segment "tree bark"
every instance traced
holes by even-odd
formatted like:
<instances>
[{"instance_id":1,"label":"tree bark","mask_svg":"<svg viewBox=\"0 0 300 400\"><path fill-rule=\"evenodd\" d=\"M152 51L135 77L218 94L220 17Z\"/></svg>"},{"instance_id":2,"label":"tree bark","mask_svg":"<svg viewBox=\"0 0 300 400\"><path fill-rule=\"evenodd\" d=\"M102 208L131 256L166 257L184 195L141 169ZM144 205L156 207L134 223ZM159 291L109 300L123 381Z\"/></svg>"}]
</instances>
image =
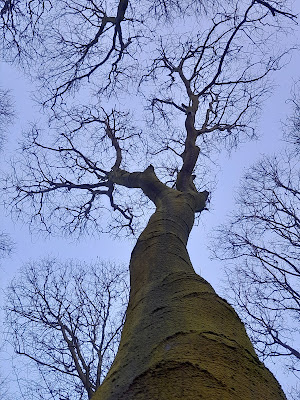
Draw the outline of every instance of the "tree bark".
<instances>
[{"instance_id":1,"label":"tree bark","mask_svg":"<svg viewBox=\"0 0 300 400\"><path fill-rule=\"evenodd\" d=\"M194 222L194 216L199 207L195 192L183 192L166 188L156 200L156 211L151 217L147 226L140 236L132 253L130 265L131 283L131 290L126 319L118 352L111 368L103 383L94 395L93 400L195 400L199 399L214 400L239 399L248 400L274 400L286 398L275 378L259 360L245 331L243 324L231 306L216 294L211 285L194 272L186 247L187 241Z\"/></svg>"}]
</instances>

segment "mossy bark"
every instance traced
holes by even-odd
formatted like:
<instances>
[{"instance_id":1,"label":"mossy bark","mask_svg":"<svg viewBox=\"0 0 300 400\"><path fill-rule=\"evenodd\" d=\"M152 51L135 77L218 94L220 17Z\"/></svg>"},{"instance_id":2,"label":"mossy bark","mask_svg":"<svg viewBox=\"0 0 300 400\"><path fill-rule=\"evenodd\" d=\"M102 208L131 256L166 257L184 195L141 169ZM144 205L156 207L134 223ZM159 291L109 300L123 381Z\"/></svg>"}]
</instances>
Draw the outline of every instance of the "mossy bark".
<instances>
[{"instance_id":1,"label":"mossy bark","mask_svg":"<svg viewBox=\"0 0 300 400\"><path fill-rule=\"evenodd\" d=\"M175 190L167 189L156 200L156 211L151 217L147 226L139 238L133 251L130 264L131 282L131 291L126 320L118 352L111 368L101 387L96 392L92 400L195 400L199 399L214 400L238 399L249 400L274 400L285 399L285 395L273 376L258 359L239 318L231 306L216 294L211 285L194 272L186 248L188 237L194 222L195 211L198 207L195 195L191 192L183 193Z\"/></svg>"}]
</instances>

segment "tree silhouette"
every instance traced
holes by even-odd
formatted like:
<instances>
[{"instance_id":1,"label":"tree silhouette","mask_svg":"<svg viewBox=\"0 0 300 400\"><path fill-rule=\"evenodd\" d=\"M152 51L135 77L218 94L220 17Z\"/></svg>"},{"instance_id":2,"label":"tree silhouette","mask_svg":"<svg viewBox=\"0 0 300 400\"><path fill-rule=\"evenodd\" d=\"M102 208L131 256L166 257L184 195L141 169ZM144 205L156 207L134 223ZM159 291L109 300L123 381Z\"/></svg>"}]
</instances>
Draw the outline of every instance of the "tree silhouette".
<instances>
[{"instance_id":1,"label":"tree silhouette","mask_svg":"<svg viewBox=\"0 0 300 400\"><path fill-rule=\"evenodd\" d=\"M25 398L56 399L89 399L101 383L110 366L116 352L124 317L127 300L127 271L118 265L98 262L92 265L81 264L74 262L61 263L53 259L47 259L25 265L6 290L5 305L5 328L7 339L12 345L16 354L23 356L23 361L17 357L17 371L19 375L19 385L22 389L21 393ZM27 375L23 373L25 369L31 372Z\"/></svg>"},{"instance_id":2,"label":"tree silhouette","mask_svg":"<svg viewBox=\"0 0 300 400\"><path fill-rule=\"evenodd\" d=\"M131 281L130 300L119 350L113 366L94 398L119 399L158 398L239 398L285 398L271 375L259 362L237 316L229 305L217 296L209 284L195 274L185 247L196 216L205 209L208 196L201 161L212 149L235 145L239 140L254 136L253 123L261 101L268 91L268 74L282 66L285 53L273 45L288 22L294 18L283 2L257 0L227 3L191 1L180 3L176 1L111 2L79 1L57 2L33 1L26 5L9 2L2 15L7 58L16 56L30 75L38 79L39 87L37 95L49 116L49 130L33 127L22 147L23 154L16 163L14 172L4 185L13 208L48 230L63 229L68 232L87 230L138 232L148 203L155 211L137 241L130 263Z\"/></svg>"},{"instance_id":3,"label":"tree silhouette","mask_svg":"<svg viewBox=\"0 0 300 400\"><path fill-rule=\"evenodd\" d=\"M297 124L299 117L299 111L296 98L294 98L295 111L290 119L291 125L285 136L293 144L272 157L265 156L251 168L245 174L237 202L237 208L229 223L220 228L218 240L215 241L215 253L220 258L233 260L233 266L227 270L228 282L233 294L232 299L244 321L256 350L262 359L277 357L283 358L288 370L299 378L300 349L297 343L299 336L298 322L300 317L299 298L300 271L299 264L300 223L299 211L300 190L297 135L299 138L299 131Z\"/></svg>"},{"instance_id":4,"label":"tree silhouette","mask_svg":"<svg viewBox=\"0 0 300 400\"><path fill-rule=\"evenodd\" d=\"M1 152L5 138L5 129L11 124L13 117L12 101L10 95L9 91L0 88L0 152ZM6 233L1 231L0 234L0 260L4 256L10 253L13 247L12 241Z\"/></svg>"}]
</instances>

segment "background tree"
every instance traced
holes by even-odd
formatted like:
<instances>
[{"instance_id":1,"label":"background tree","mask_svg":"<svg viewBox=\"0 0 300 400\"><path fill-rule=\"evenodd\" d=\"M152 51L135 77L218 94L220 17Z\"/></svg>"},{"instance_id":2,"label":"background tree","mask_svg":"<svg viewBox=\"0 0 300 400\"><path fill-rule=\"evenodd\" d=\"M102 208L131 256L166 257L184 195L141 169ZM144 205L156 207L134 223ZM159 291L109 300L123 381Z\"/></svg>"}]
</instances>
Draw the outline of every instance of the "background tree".
<instances>
[{"instance_id":1,"label":"background tree","mask_svg":"<svg viewBox=\"0 0 300 400\"><path fill-rule=\"evenodd\" d=\"M13 244L10 238L6 233L2 232L0 232L0 259L5 256L9 254L11 252L13 245Z\"/></svg>"},{"instance_id":2,"label":"background tree","mask_svg":"<svg viewBox=\"0 0 300 400\"><path fill-rule=\"evenodd\" d=\"M287 142L293 145L289 147L289 151L294 153L297 157L300 152L300 98L299 94L300 90L300 79L294 85L292 93L292 98L291 100L293 111L290 117L289 117L285 126L284 138Z\"/></svg>"},{"instance_id":3,"label":"background tree","mask_svg":"<svg viewBox=\"0 0 300 400\"><path fill-rule=\"evenodd\" d=\"M0 392L1 398L9 400L10 398L8 392L8 384L7 379L4 378L2 372L0 375Z\"/></svg>"},{"instance_id":4,"label":"background tree","mask_svg":"<svg viewBox=\"0 0 300 400\"><path fill-rule=\"evenodd\" d=\"M8 127L12 121L13 115L12 102L9 91L0 88L0 152L2 150L5 138L5 131ZM12 248L12 242L8 235L2 231L0 231L0 259L11 252Z\"/></svg>"},{"instance_id":5,"label":"background tree","mask_svg":"<svg viewBox=\"0 0 300 400\"><path fill-rule=\"evenodd\" d=\"M233 260L233 266L227 270L229 288L232 292L232 301L242 317L257 352L262 359L277 357L283 358L288 370L299 378L300 364L299 331L300 311L300 176L298 155L299 149L299 106L294 98L295 112L291 119L293 123L289 139L294 145L274 157L264 157L245 174L237 200L237 209L230 222L221 228L215 250L219 258ZM294 396L297 396L294 388Z\"/></svg>"},{"instance_id":6,"label":"background tree","mask_svg":"<svg viewBox=\"0 0 300 400\"><path fill-rule=\"evenodd\" d=\"M219 5L210 9L202 20L198 2L187 1L182 5L176 2L120 2L56 2L34 1L21 10L13 4L2 12L2 25L9 43L8 56L18 56L28 72L39 81L38 98L49 113L49 129L46 135L35 125L22 146L23 156L16 161L14 172L5 185L14 209L29 215L32 222L39 221L46 230L63 228L69 232L85 229L137 231L136 221L145 211L144 203L151 202L155 211L134 247L130 264L131 278L130 300L120 346L114 363L103 383L95 395L95 399L138 399L142 391L144 399L163 398L244 398L283 399L284 395L269 371L260 363L235 312L226 302L217 296L210 285L194 273L186 248L187 241L196 215L205 210L208 193L204 188L205 177L201 163L202 155L212 149L236 144L239 139L253 136L253 119L268 87L266 78L270 72L281 67L283 54L273 43L284 30L282 24L294 18L284 2L256 0ZM105 212L109 206L113 212L107 229Z\"/></svg>"},{"instance_id":7,"label":"background tree","mask_svg":"<svg viewBox=\"0 0 300 400\"><path fill-rule=\"evenodd\" d=\"M19 385L23 397L27 399L89 399L101 383L113 360L120 338L120 334L127 302L127 270L112 263L96 263L92 265L78 264L71 262L63 264L55 260L44 260L25 265L6 291L5 306L5 328L7 340L11 343L16 354L23 356L24 360L16 357L16 371L19 376Z\"/></svg>"},{"instance_id":8,"label":"background tree","mask_svg":"<svg viewBox=\"0 0 300 400\"><path fill-rule=\"evenodd\" d=\"M9 91L4 89L0 88L0 150L2 150L4 139L4 134L5 130L9 125L12 121L13 116L12 101Z\"/></svg>"}]
</instances>

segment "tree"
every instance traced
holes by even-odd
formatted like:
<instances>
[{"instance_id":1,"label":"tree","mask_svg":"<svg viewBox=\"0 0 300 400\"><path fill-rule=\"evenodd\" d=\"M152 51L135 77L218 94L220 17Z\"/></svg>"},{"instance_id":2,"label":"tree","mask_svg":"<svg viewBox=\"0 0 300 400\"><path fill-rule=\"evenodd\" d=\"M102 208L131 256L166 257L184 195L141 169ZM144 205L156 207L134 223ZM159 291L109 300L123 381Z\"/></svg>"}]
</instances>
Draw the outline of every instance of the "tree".
<instances>
[{"instance_id":1,"label":"tree","mask_svg":"<svg viewBox=\"0 0 300 400\"><path fill-rule=\"evenodd\" d=\"M283 399L284 395L274 378L258 359L238 317L230 305L216 295L211 286L194 272L185 246L197 215L205 209L208 196L203 184L204 180L201 158L213 148L236 144L240 138L254 136L252 123L260 103L267 91L267 75L282 66L283 53L273 53L272 35L278 45L278 35L284 31L282 24L294 17L285 7L285 2L256 0L223 4L207 3L207 14L201 20L201 2L154 1L132 2L76 1L58 2L34 1L27 6L12 4L2 12L4 32L10 40L10 55L18 56L21 63L29 62L28 53L34 61L26 71L39 79L40 86L38 96L50 116L50 128L43 139L43 131L34 125L23 146L23 158L15 166L15 173L5 185L6 191L11 193L11 203L16 210L29 215L32 222L39 221L47 231L56 227L71 232L92 229L137 232L137 217L142 217L148 201L155 210L133 249L130 265L131 283L130 299L119 349L111 369L95 395L94 399L193 399L198 398L231 399ZM99 217L109 206L112 211L112 220L105 229L106 216Z\"/></svg>"},{"instance_id":2,"label":"tree","mask_svg":"<svg viewBox=\"0 0 300 400\"><path fill-rule=\"evenodd\" d=\"M0 88L0 152L2 151L3 143L5 139L4 131L4 127L9 125L11 123L13 115L12 104L9 92ZM11 253L13 246L11 238L4 232L0 230L0 260ZM0 397L8 399L7 387L7 383L5 378L0 370Z\"/></svg>"},{"instance_id":3,"label":"tree","mask_svg":"<svg viewBox=\"0 0 300 400\"><path fill-rule=\"evenodd\" d=\"M25 368L19 357L16 362L20 376L19 384L23 397L27 399L90 399L101 383L110 366L116 352L127 302L127 271L117 265L97 262L93 265L77 264L73 262L63 263L50 259L25 265L6 290L5 307L5 324L7 339L12 345L16 354L26 357L27 377L23 372Z\"/></svg>"},{"instance_id":4,"label":"tree","mask_svg":"<svg viewBox=\"0 0 300 400\"><path fill-rule=\"evenodd\" d=\"M4 398L8 400L9 398L7 386L9 385L7 385L7 381L3 376L3 374L1 374L0 377L0 392L1 398Z\"/></svg>"},{"instance_id":5,"label":"tree","mask_svg":"<svg viewBox=\"0 0 300 400\"><path fill-rule=\"evenodd\" d=\"M13 244L9 236L5 233L4 232L0 232L0 259L7 255L12 251L13 245Z\"/></svg>"},{"instance_id":6,"label":"tree","mask_svg":"<svg viewBox=\"0 0 300 400\"><path fill-rule=\"evenodd\" d=\"M9 91L0 88L0 152L2 148L5 137L4 136L4 127L9 125L12 121L13 116L12 103ZM3 232L0 232L0 259L11 252L13 245L11 240L7 234Z\"/></svg>"},{"instance_id":7,"label":"tree","mask_svg":"<svg viewBox=\"0 0 300 400\"><path fill-rule=\"evenodd\" d=\"M300 217L299 213L300 187L300 175L298 157L297 138L300 129L294 124L289 138L293 143L293 148L289 148L275 156L269 157L265 156L245 174L237 202L237 209L229 223L220 229L219 238L216 242L217 256L223 259L233 259L233 265L227 272L229 286L233 293L232 300L243 319L256 350L262 359L277 357L284 358L288 370L299 378L300 364L299 331L300 311ZM299 120L299 108L295 107L295 113L291 121L295 122Z\"/></svg>"},{"instance_id":8,"label":"tree","mask_svg":"<svg viewBox=\"0 0 300 400\"><path fill-rule=\"evenodd\" d=\"M2 150L4 139L4 127L9 125L12 121L13 115L12 102L9 91L4 89L0 88L0 150Z\"/></svg>"},{"instance_id":9,"label":"tree","mask_svg":"<svg viewBox=\"0 0 300 400\"><path fill-rule=\"evenodd\" d=\"M285 125L284 139L289 143L293 145L288 148L291 152L295 153L295 156L298 156L300 152L300 102L299 93L300 85L300 81L296 82L293 88L292 96L291 100L293 111L287 122Z\"/></svg>"}]
</instances>

